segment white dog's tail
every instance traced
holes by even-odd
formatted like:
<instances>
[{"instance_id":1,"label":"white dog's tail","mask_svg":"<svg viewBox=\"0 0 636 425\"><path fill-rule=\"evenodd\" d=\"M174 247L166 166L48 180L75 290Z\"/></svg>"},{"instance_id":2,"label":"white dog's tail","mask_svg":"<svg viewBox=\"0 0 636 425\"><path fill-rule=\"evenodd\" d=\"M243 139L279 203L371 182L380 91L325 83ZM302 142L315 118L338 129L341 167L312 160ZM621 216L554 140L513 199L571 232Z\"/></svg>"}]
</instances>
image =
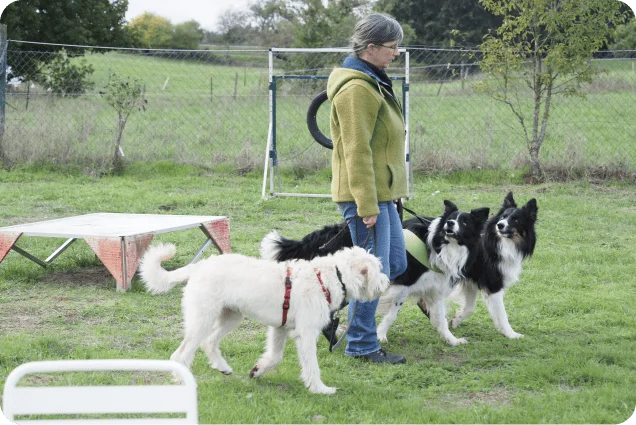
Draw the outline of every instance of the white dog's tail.
<instances>
[{"instance_id":1,"label":"white dog's tail","mask_svg":"<svg viewBox=\"0 0 636 425\"><path fill-rule=\"evenodd\" d=\"M153 294L164 293L168 291L179 283L188 279L193 265L189 265L172 271L167 271L161 266L161 262L173 258L176 252L176 247L172 244L158 244L150 247L144 255L139 266L139 271L143 282L147 290Z\"/></svg>"}]
</instances>

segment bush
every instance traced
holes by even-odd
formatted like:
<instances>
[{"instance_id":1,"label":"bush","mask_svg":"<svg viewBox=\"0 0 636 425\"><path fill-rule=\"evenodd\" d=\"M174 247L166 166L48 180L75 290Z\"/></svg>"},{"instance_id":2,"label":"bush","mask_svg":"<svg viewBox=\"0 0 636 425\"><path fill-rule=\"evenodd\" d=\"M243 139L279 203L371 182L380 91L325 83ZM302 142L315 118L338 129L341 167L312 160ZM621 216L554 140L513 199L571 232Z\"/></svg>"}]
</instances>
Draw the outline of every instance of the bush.
<instances>
[{"instance_id":1,"label":"bush","mask_svg":"<svg viewBox=\"0 0 636 425\"><path fill-rule=\"evenodd\" d=\"M90 80L94 70L93 66L87 63L84 58L73 63L63 49L51 62L43 66L39 74L38 82L43 85L46 89L63 96L72 95L79 95L84 93L94 87L94 82Z\"/></svg>"}]
</instances>

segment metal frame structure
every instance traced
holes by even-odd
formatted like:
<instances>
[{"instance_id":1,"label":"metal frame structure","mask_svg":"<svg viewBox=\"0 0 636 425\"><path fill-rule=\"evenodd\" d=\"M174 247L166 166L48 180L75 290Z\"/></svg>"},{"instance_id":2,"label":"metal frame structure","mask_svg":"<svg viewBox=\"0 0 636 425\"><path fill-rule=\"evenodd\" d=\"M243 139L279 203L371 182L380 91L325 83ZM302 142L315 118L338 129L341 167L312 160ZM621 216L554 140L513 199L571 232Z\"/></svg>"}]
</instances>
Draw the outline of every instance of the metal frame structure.
<instances>
[{"instance_id":1,"label":"metal frame structure","mask_svg":"<svg viewBox=\"0 0 636 425\"><path fill-rule=\"evenodd\" d=\"M283 192L278 163L278 154L276 148L276 83L278 79L324 79L329 78L324 76L290 75L275 75L274 70L274 53L278 52L291 53L351 53L349 48L275 48L269 48L269 125L265 157L262 190L262 199L278 196L313 197L330 197L330 194L315 194ZM406 49L402 48L398 51L405 54L405 77L396 77L392 79L402 80L403 113L405 122L405 147L407 179L407 186L408 200L414 196L413 175L411 164L409 119L410 113L410 95L409 91L410 83L410 62L409 53ZM278 191L275 190L275 173L278 179ZM269 193L266 189L269 176Z\"/></svg>"}]
</instances>

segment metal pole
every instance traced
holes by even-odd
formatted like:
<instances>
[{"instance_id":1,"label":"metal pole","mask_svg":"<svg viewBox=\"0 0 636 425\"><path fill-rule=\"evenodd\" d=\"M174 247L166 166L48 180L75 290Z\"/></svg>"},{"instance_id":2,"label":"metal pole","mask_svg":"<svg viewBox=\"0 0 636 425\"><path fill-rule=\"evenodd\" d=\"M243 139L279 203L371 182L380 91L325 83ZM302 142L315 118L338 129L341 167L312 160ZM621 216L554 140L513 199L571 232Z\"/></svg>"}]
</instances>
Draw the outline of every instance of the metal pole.
<instances>
[{"instance_id":1,"label":"metal pole","mask_svg":"<svg viewBox=\"0 0 636 425\"><path fill-rule=\"evenodd\" d=\"M8 47L7 34L7 29L6 25L0 24L0 165L7 165L8 159L6 156L4 143L5 125L6 90L6 83L7 77L6 73L7 67L7 51Z\"/></svg>"},{"instance_id":2,"label":"metal pole","mask_svg":"<svg viewBox=\"0 0 636 425\"><path fill-rule=\"evenodd\" d=\"M412 199L414 196L414 192L413 171L410 140L410 55L407 50L405 53L405 78L403 84L404 108L405 130L406 130L405 139L406 164L407 168L407 189L408 199Z\"/></svg>"},{"instance_id":3,"label":"metal pole","mask_svg":"<svg viewBox=\"0 0 636 425\"><path fill-rule=\"evenodd\" d=\"M270 196L273 192L273 169L272 165L274 161L272 157L273 149L273 139L274 117L274 96L273 91L274 87L273 74L273 49L269 48L269 77L268 91L269 89L269 115L270 121L269 125L267 149L268 149L267 154L268 163L264 164L269 167L270 179ZM267 171L265 171L263 186L264 185L265 187L267 175Z\"/></svg>"}]
</instances>

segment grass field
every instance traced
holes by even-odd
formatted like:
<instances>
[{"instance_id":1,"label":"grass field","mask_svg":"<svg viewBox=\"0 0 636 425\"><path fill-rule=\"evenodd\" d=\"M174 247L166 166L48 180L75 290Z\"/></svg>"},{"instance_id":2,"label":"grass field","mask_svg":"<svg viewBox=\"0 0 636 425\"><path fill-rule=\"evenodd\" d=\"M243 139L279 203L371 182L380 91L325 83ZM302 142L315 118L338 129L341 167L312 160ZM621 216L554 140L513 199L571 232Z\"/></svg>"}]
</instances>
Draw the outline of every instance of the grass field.
<instances>
[{"instance_id":1,"label":"grass field","mask_svg":"<svg viewBox=\"0 0 636 425\"><path fill-rule=\"evenodd\" d=\"M105 169L115 149L117 114L100 95L111 73L137 77L144 82L147 110L130 115L124 134L123 149L127 158L134 161L173 160L183 163L209 165L228 163L247 170L262 165L268 136L269 114L267 52L257 53L232 53L233 65L221 65L174 58L151 57L113 52L88 55L85 59L94 66L94 90L78 98L54 98L36 86L27 97L24 87L7 95L6 130L3 142L7 157L17 163L45 162L86 166L99 172ZM482 77L475 73L465 81L439 81L418 77L415 68L410 88L410 134L413 166L423 171L523 168L529 160L526 145L518 122L507 106L475 91L474 84ZM636 146L632 142L636 129L631 118L636 115L636 77L630 59L602 62L607 69L592 85L583 87L588 99L554 97L546 141L542 149L542 165L574 173L581 170L600 169L633 173L636 168ZM281 166L320 169L329 163L329 152L313 141L306 127L306 111L313 97L324 88L324 81L279 80L277 94L277 148ZM319 116L320 128L328 135L327 107L322 107ZM329 68L302 70L306 73L328 74ZM526 111L530 107L529 94L525 91ZM275 74L287 72L277 67ZM395 87L400 98L402 87ZM392 73L404 72L396 68Z\"/></svg>"},{"instance_id":2,"label":"grass field","mask_svg":"<svg viewBox=\"0 0 636 425\"><path fill-rule=\"evenodd\" d=\"M526 263L519 283L510 290L505 299L512 327L526 337L508 341L495 330L482 301L474 314L453 333L470 341L467 345L452 348L444 344L411 299L406 304L388 336L387 350L406 355L406 365L378 366L345 357L342 352L329 353L325 339L318 340L319 360L325 384L339 388L335 396L310 395L301 384L295 346L288 343L284 362L274 371L255 381L247 374L264 349L265 327L247 320L221 344L223 352L236 373L228 377L210 369L202 352L198 352L192 369L198 383L200 423L621 423L631 416L636 405L636 281L633 274L636 261L636 189L625 184L553 183L526 187L519 173L478 172L447 175L446 179L415 175L415 198L405 205L425 215L441 214L443 198L453 200L463 210L484 206L496 209L509 189L521 203L535 196L539 206L538 242L534 257ZM0 265L0 386L10 370L27 361L57 359L132 358L167 359L181 340L180 291L176 289L163 296L150 296L135 277L131 292L117 293L112 279L84 242L75 243L45 270L12 251ZM332 201L325 199L290 198L260 199L261 170L241 175L231 167L204 168L155 162L130 164L122 177L95 177L70 167L51 169L19 167L10 172L0 171L0 226L95 212L158 213L230 216L232 252L258 256L260 238L273 229L296 239L321 226L341 220ZM185 264L203 241L203 234L198 229L158 235L154 241L174 242L178 247L177 257L166 265L169 269ZM327 172L308 173L303 180L284 170L283 185L305 192L326 193L330 189ZM63 240L23 237L17 245L42 258L50 254ZM87 377L44 376L35 381L45 385L70 379L85 384L92 381L115 383L132 379L114 373Z\"/></svg>"}]
</instances>

